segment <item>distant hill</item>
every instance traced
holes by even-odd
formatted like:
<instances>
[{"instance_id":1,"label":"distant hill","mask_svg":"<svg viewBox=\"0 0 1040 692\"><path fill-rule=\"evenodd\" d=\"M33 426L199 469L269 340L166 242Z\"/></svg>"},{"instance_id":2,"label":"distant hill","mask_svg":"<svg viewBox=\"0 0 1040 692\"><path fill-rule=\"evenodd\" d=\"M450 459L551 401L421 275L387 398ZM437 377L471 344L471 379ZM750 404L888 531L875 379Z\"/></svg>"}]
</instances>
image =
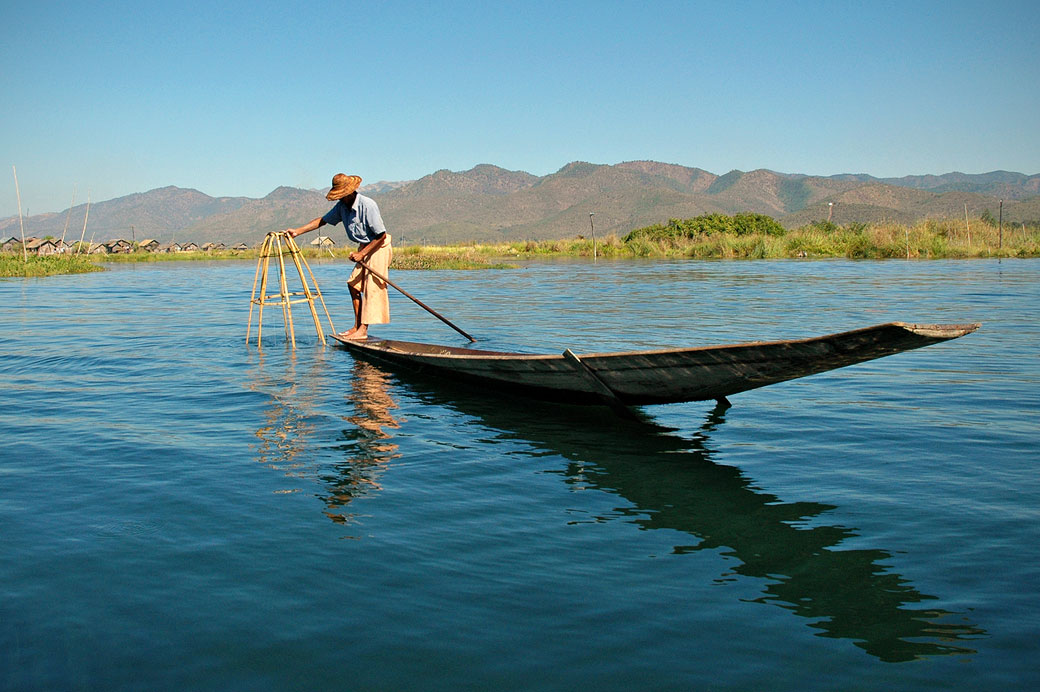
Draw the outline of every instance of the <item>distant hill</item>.
<instances>
[{"instance_id":1,"label":"distant hill","mask_svg":"<svg viewBox=\"0 0 1040 692\"><path fill-rule=\"evenodd\" d=\"M211 215L183 229L183 239L199 242L206 240L219 241L229 244L240 242L251 244L259 243L267 232L299 226L328 211L331 205L325 198L325 191L307 190L280 186L262 199L250 199L236 209Z\"/></svg>"},{"instance_id":2,"label":"distant hill","mask_svg":"<svg viewBox=\"0 0 1040 692\"><path fill-rule=\"evenodd\" d=\"M84 228L84 219L87 223L85 239L89 240L92 235L99 241L117 238L136 239L154 238L167 243L182 231L215 215L227 214L239 209L252 200L244 197L228 197L214 198L195 190L171 186L91 204L88 212L86 203L73 207L70 215L68 209L60 213L36 215L25 220L25 234L40 237L48 235L60 238L67 227L66 240L79 240ZM17 216L0 220L0 236L5 238L20 233Z\"/></svg>"},{"instance_id":3,"label":"distant hill","mask_svg":"<svg viewBox=\"0 0 1040 692\"><path fill-rule=\"evenodd\" d=\"M379 181L375 183L362 185L358 190L363 194L369 196L381 194L405 185L412 181Z\"/></svg>"},{"instance_id":4,"label":"distant hill","mask_svg":"<svg viewBox=\"0 0 1040 692\"><path fill-rule=\"evenodd\" d=\"M924 218L962 218L965 206L973 217L988 209L995 216L1000 199L1004 199L1004 217L1008 222L1040 220L1040 176L1000 171L975 175L956 173L881 179L862 174L844 174L827 177L780 173L763 169L715 174L701 169L651 161L633 161L610 165L573 161L552 174L541 177L484 163L461 173L442 169L415 181L379 182L362 187L362 192L377 200L388 227L399 243L489 242L570 237L591 234L590 212L598 235L623 234L637 227L714 212L733 213L748 211L771 215L789 228L830 217L837 223L880 221L912 222ZM323 191L280 187L261 199L238 197L212 198L197 190L168 187L90 205L86 237L141 239L259 243L266 232L301 225L330 208ZM78 205L71 212L33 216L26 221L26 234L60 236L68 219L67 240L80 238L86 205ZM0 237L18 233L17 217L0 220ZM339 243L341 230L330 233Z\"/></svg>"},{"instance_id":5,"label":"distant hill","mask_svg":"<svg viewBox=\"0 0 1040 692\"><path fill-rule=\"evenodd\" d=\"M909 176L898 178L879 179L884 183L939 193L955 191L971 192L1007 200L1020 200L1040 194L1040 175L1027 176L1023 174L1004 171L995 171L984 174L975 174L951 173L937 176L933 175Z\"/></svg>"}]
</instances>

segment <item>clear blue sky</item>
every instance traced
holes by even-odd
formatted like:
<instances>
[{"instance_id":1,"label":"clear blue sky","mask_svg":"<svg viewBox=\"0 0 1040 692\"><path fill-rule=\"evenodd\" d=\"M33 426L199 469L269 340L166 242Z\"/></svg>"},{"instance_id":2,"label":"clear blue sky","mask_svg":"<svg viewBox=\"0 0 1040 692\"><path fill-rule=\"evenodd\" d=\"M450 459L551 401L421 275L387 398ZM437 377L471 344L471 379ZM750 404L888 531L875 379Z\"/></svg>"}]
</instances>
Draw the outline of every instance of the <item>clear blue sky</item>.
<instances>
[{"instance_id":1,"label":"clear blue sky","mask_svg":"<svg viewBox=\"0 0 1040 692\"><path fill-rule=\"evenodd\" d=\"M61 211L72 199L100 201L168 185L196 188L210 195L262 197L279 185L322 189L337 171L361 175L366 181L415 179L439 169L464 170L483 162L544 176L575 159L607 164L646 158L719 172L761 169L824 175L855 171L882 176L1000 170L1040 173L1040 4L1037 0L958 2L538 2L326 2L43 2L0 0L0 162L6 163L6 183L0 184L0 217L18 213L11 165L17 166L24 212Z\"/></svg>"}]
</instances>

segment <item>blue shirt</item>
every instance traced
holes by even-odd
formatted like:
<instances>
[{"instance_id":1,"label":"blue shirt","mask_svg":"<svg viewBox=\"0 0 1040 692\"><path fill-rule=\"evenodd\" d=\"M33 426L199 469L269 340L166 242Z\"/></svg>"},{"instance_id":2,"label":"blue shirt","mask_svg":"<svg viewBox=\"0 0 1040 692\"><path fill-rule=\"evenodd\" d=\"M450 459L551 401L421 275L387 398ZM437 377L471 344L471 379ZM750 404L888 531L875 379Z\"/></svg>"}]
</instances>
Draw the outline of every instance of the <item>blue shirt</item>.
<instances>
[{"instance_id":1,"label":"blue shirt","mask_svg":"<svg viewBox=\"0 0 1040 692\"><path fill-rule=\"evenodd\" d=\"M339 200L335 206L321 218L327 224L333 225L342 222L348 236L351 240L360 244L367 244L387 233L376 202L370 198L357 194L352 205L348 207L343 200Z\"/></svg>"}]
</instances>

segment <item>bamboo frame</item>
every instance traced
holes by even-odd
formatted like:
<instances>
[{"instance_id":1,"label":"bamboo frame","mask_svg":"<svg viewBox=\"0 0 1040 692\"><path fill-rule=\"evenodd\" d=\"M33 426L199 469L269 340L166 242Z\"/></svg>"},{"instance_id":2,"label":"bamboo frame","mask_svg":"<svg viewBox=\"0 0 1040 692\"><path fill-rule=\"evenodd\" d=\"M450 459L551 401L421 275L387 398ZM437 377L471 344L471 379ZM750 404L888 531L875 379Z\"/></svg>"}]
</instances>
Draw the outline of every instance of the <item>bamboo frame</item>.
<instances>
[{"instance_id":1,"label":"bamboo frame","mask_svg":"<svg viewBox=\"0 0 1040 692\"><path fill-rule=\"evenodd\" d=\"M273 303L279 305L282 309L286 337L295 350L295 331L292 313L292 304L307 302L320 341L326 346L325 333L322 328L320 319L314 303L315 297L320 302L332 333L335 329L314 275L293 238L284 232L272 232L267 234L262 245L254 278L246 340L249 344L254 304L258 306L257 346L261 346L263 310L266 304ZM286 274L286 265L284 257L287 252L298 273L302 287L301 291L289 292ZM268 294L268 279L272 257L276 257L278 270L278 293ZM304 296L294 300L293 296ZM259 295L256 289L259 281ZM310 285L306 277L310 276Z\"/></svg>"}]
</instances>

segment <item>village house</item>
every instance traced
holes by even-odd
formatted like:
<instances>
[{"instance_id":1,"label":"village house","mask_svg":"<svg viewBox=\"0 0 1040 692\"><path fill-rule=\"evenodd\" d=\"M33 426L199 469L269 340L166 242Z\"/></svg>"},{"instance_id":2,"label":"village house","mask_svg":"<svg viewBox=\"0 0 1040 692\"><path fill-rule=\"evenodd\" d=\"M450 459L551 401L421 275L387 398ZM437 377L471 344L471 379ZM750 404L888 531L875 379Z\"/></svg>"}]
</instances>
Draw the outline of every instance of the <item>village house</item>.
<instances>
[{"instance_id":1,"label":"village house","mask_svg":"<svg viewBox=\"0 0 1040 692\"><path fill-rule=\"evenodd\" d=\"M138 246L140 250L150 252L154 252L158 250L160 246L158 240L149 238L141 241Z\"/></svg>"},{"instance_id":2,"label":"village house","mask_svg":"<svg viewBox=\"0 0 1040 692\"><path fill-rule=\"evenodd\" d=\"M244 242L240 242L232 247L232 250L237 251L244 251L250 249Z\"/></svg>"},{"instance_id":3,"label":"village house","mask_svg":"<svg viewBox=\"0 0 1040 692\"><path fill-rule=\"evenodd\" d=\"M114 239L105 244L109 253L114 254L126 254L133 251L133 245L129 242L122 239Z\"/></svg>"},{"instance_id":4,"label":"village house","mask_svg":"<svg viewBox=\"0 0 1040 692\"><path fill-rule=\"evenodd\" d=\"M181 252L196 252L200 250L199 246L193 242L189 242L181 245Z\"/></svg>"},{"instance_id":5,"label":"village house","mask_svg":"<svg viewBox=\"0 0 1040 692\"><path fill-rule=\"evenodd\" d=\"M331 249L337 246L335 242L332 238L326 236L321 236L319 235L310 242L310 245L320 249Z\"/></svg>"},{"instance_id":6,"label":"village house","mask_svg":"<svg viewBox=\"0 0 1040 692\"><path fill-rule=\"evenodd\" d=\"M22 248L21 240L12 236L0 245L0 251L7 252L21 252Z\"/></svg>"},{"instance_id":7,"label":"village house","mask_svg":"<svg viewBox=\"0 0 1040 692\"><path fill-rule=\"evenodd\" d=\"M41 239L34 239L26 242L25 249L28 254L32 254L40 256L48 256L62 253L65 246L63 241L50 238L45 238Z\"/></svg>"}]
</instances>

